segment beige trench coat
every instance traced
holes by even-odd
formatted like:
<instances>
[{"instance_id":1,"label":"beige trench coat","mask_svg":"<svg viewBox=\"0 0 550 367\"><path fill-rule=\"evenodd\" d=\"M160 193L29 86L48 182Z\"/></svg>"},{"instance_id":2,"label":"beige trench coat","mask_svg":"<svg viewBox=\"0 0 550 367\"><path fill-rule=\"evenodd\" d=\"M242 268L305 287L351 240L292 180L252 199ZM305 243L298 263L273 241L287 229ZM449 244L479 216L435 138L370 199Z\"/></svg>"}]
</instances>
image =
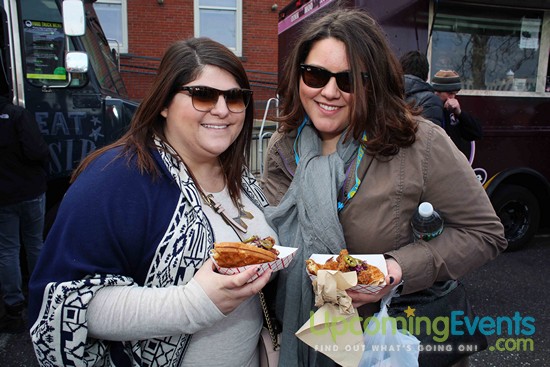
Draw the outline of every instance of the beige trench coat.
<instances>
[{"instance_id":1,"label":"beige trench coat","mask_svg":"<svg viewBox=\"0 0 550 367\"><path fill-rule=\"evenodd\" d=\"M415 143L390 159L378 159L365 155L360 165L358 175L361 181L358 191L340 213L340 221L343 227L347 248L351 254L383 254L393 257L401 266L403 273L403 295L430 287L434 282L459 278L496 257L507 245L502 224L496 215L487 195L464 156L440 127L426 120L420 119ZM281 200L289 185L296 167L293 148L295 132L286 135L277 133L270 139L261 185L270 203L275 206ZM413 242L410 220L418 205L424 201L432 203L445 219L445 228L442 234L428 242L423 241ZM347 191L355 183L353 178L347 180ZM284 244L293 247L299 244Z\"/></svg>"}]
</instances>

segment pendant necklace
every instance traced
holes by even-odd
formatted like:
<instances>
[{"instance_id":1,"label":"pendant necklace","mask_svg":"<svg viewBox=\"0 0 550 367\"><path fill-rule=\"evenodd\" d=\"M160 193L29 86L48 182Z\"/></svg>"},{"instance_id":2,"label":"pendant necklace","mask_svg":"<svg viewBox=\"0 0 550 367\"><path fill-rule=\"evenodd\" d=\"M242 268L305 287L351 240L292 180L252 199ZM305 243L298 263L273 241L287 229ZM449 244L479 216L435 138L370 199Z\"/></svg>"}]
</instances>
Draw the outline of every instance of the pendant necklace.
<instances>
[{"instance_id":1,"label":"pendant necklace","mask_svg":"<svg viewBox=\"0 0 550 367\"><path fill-rule=\"evenodd\" d=\"M221 203L216 202L212 194L205 194L201 188L199 188L200 195L203 199L204 203L214 210L218 214L220 214L226 223L232 227L239 230L241 232L246 233L248 228L247 224L243 220L243 218L248 219L253 219L254 217L251 212L246 211L243 204L239 201L237 206L238 212L238 216L234 217L230 217L226 212Z\"/></svg>"},{"instance_id":2,"label":"pendant necklace","mask_svg":"<svg viewBox=\"0 0 550 367\"><path fill-rule=\"evenodd\" d=\"M234 220L238 223L244 228L245 228L245 233L248 228L247 224L243 221L243 218L251 220L255 217L250 212L246 211L244 205L239 201L237 206L238 208L238 215L239 216L231 218Z\"/></svg>"}]
</instances>

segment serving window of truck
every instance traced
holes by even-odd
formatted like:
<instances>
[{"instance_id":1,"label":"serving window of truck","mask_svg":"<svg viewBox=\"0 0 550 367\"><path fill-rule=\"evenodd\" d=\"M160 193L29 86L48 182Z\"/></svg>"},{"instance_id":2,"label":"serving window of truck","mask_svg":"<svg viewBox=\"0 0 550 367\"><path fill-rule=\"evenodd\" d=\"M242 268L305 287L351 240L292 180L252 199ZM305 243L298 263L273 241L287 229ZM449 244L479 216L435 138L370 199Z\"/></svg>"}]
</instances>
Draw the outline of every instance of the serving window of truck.
<instances>
[{"instance_id":1,"label":"serving window of truck","mask_svg":"<svg viewBox=\"0 0 550 367\"><path fill-rule=\"evenodd\" d=\"M550 38L544 36L550 31L547 12L541 10L517 9L500 6L475 5L464 3L441 2L433 6L433 31L431 41L431 63L432 71L449 68L458 71L463 80L463 91L511 92L507 94L530 96L524 92L548 92L550 87L548 75L548 53Z\"/></svg>"},{"instance_id":2,"label":"serving window of truck","mask_svg":"<svg viewBox=\"0 0 550 367\"><path fill-rule=\"evenodd\" d=\"M540 226L547 227L550 222L550 84L549 54L550 50L550 4L545 5L540 1L526 1L515 4L511 1L442 1L430 3L430 34L428 51L432 76L439 69L455 69L461 75L463 87L459 94L462 107L474 114L483 123L484 137L475 144L475 158L472 165L480 180L484 184L496 211L504 225L510 249L517 249L529 242Z\"/></svg>"}]
</instances>

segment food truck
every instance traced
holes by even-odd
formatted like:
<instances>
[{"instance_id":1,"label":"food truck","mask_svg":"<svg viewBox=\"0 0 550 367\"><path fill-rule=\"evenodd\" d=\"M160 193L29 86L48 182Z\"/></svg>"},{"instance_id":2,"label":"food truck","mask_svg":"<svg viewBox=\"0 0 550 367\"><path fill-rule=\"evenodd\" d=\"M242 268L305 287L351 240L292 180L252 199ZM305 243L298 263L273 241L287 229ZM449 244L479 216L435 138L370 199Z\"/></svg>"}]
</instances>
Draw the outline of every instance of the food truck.
<instances>
[{"instance_id":1,"label":"food truck","mask_svg":"<svg viewBox=\"0 0 550 367\"><path fill-rule=\"evenodd\" d=\"M0 61L1 65L0 81L3 91L8 91L15 104L24 107L33 114L49 147L51 159L49 166L49 175L47 197L47 223L51 207L55 208L68 187L70 174L82 159L94 150L115 140L124 132L138 104L129 99L119 71L116 56L110 48L93 7L93 1L67 0L3 0L0 7L2 16Z\"/></svg>"}]
</instances>

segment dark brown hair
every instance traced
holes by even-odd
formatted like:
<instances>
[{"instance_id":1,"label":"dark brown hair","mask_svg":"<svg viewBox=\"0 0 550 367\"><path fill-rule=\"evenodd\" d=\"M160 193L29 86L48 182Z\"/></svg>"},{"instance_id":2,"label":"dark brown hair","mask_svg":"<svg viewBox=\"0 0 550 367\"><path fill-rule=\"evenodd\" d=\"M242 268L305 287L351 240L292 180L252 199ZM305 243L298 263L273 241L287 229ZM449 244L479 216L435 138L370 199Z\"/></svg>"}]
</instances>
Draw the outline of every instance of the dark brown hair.
<instances>
[{"instance_id":1,"label":"dark brown hair","mask_svg":"<svg viewBox=\"0 0 550 367\"><path fill-rule=\"evenodd\" d=\"M114 147L123 146L123 155L129 160L135 156L139 170L143 173L150 173L154 178L160 176L160 172L151 153L150 149L154 148L153 135L157 136L165 143L169 145L164 135L165 118L161 115L161 111L170 104L175 95L180 92L180 87L198 78L206 65L216 66L230 73L235 79L241 88L250 89L250 84L243 66L237 56L223 45L208 38L193 38L176 42L167 49L161 61L156 78L148 93L140 104L133 117L128 131L117 141L92 153L82 161L73 174L72 181L96 158L105 151ZM252 97L246 109L243 129L231 146L224 152L219 157L227 182L228 191L234 202L239 197L242 187L241 176L243 167L248 161L252 135L253 123L254 103Z\"/></svg>"},{"instance_id":2,"label":"dark brown hair","mask_svg":"<svg viewBox=\"0 0 550 367\"><path fill-rule=\"evenodd\" d=\"M333 38L341 41L345 44L350 66L354 93L350 106L350 123L346 138L350 136L359 141L364 133L368 136L367 153L374 155L390 156L397 154L399 148L409 146L415 142L416 123L413 118L413 113L404 101L404 84L401 66L389 46L382 30L372 17L365 11L357 8L351 9L338 7L306 25L286 60L279 89L281 100L280 129L284 132L292 131L298 127L307 115L300 102L299 93L299 82L301 77L299 65L304 62L314 44L322 39ZM369 75L365 80L362 76L363 71Z\"/></svg>"},{"instance_id":3,"label":"dark brown hair","mask_svg":"<svg viewBox=\"0 0 550 367\"><path fill-rule=\"evenodd\" d=\"M427 81L429 72L429 63L426 56L418 51L410 51L401 56L399 60L403 70L404 74L408 74L416 76L424 81Z\"/></svg>"}]
</instances>

